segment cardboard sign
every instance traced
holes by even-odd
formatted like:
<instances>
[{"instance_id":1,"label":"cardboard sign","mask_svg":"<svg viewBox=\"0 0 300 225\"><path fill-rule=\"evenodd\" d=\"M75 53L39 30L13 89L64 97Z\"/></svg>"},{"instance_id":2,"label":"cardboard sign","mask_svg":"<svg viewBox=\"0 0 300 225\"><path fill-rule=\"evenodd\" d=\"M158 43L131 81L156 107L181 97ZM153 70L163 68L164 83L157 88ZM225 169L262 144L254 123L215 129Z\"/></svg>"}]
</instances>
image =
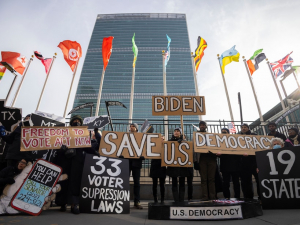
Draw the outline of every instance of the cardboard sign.
<instances>
[{"instance_id":1,"label":"cardboard sign","mask_svg":"<svg viewBox=\"0 0 300 225\"><path fill-rule=\"evenodd\" d=\"M129 173L129 161L126 159L117 159L100 156L100 157L89 154L86 154L81 183L80 204L80 212L85 213L91 213L120 214L130 214L130 196Z\"/></svg>"},{"instance_id":2,"label":"cardboard sign","mask_svg":"<svg viewBox=\"0 0 300 225\"><path fill-rule=\"evenodd\" d=\"M89 107L93 107L94 105L94 103L92 102L88 103L86 103L78 106L72 109L68 114L69 115L78 110Z\"/></svg>"},{"instance_id":3,"label":"cardboard sign","mask_svg":"<svg viewBox=\"0 0 300 225\"><path fill-rule=\"evenodd\" d=\"M258 174L260 183L260 188L262 204L264 209L300 209L300 147L298 146L296 147L292 147L256 152L256 157L257 165L259 170Z\"/></svg>"},{"instance_id":4,"label":"cardboard sign","mask_svg":"<svg viewBox=\"0 0 300 225\"><path fill-rule=\"evenodd\" d=\"M83 124L84 126L88 126L89 131L90 130L93 130L94 128L98 128L100 129L104 127L105 126L110 123L110 119L106 114L105 116L91 117L87 117L83 120Z\"/></svg>"},{"instance_id":5,"label":"cardboard sign","mask_svg":"<svg viewBox=\"0 0 300 225\"><path fill-rule=\"evenodd\" d=\"M193 167L193 142L183 142L180 144L176 141L164 141L163 144L161 166L180 167Z\"/></svg>"},{"instance_id":6,"label":"cardboard sign","mask_svg":"<svg viewBox=\"0 0 300 225\"><path fill-rule=\"evenodd\" d=\"M8 132L13 132L14 130L22 120L22 110L17 108L7 107L5 107L5 100L0 100L0 125L2 124Z\"/></svg>"},{"instance_id":7,"label":"cardboard sign","mask_svg":"<svg viewBox=\"0 0 300 225\"><path fill-rule=\"evenodd\" d=\"M210 133L194 132L193 137L194 135L194 151L202 153L208 153L209 151L214 153L229 154L242 154L255 155L255 152L258 151L269 149L271 144L270 142L273 136L248 135L228 134Z\"/></svg>"},{"instance_id":8,"label":"cardboard sign","mask_svg":"<svg viewBox=\"0 0 300 225\"><path fill-rule=\"evenodd\" d=\"M161 158L161 147L162 145L161 134L131 133L127 132L123 132L103 131L101 140L99 150L100 155L105 156L114 157L118 158L121 154L125 158L139 158L144 155L144 158L159 159Z\"/></svg>"},{"instance_id":9,"label":"cardboard sign","mask_svg":"<svg viewBox=\"0 0 300 225\"><path fill-rule=\"evenodd\" d=\"M55 186L62 171L61 167L55 165L49 162L42 160L38 160L34 165L32 169L17 193L15 195L11 203L11 206L16 209L33 215L39 215L45 202L45 198L52 193L52 188Z\"/></svg>"},{"instance_id":10,"label":"cardboard sign","mask_svg":"<svg viewBox=\"0 0 300 225\"><path fill-rule=\"evenodd\" d=\"M153 116L174 115L172 116L181 115L204 115L206 114L205 107L205 101L204 96L152 96L152 114Z\"/></svg>"},{"instance_id":11,"label":"cardboard sign","mask_svg":"<svg viewBox=\"0 0 300 225\"><path fill-rule=\"evenodd\" d=\"M66 145L69 148L86 148L91 147L91 143L90 139L89 132L86 127L55 127L51 128L45 127L22 127L21 134L21 151L30 151L52 149L60 149L62 145Z\"/></svg>"}]
</instances>

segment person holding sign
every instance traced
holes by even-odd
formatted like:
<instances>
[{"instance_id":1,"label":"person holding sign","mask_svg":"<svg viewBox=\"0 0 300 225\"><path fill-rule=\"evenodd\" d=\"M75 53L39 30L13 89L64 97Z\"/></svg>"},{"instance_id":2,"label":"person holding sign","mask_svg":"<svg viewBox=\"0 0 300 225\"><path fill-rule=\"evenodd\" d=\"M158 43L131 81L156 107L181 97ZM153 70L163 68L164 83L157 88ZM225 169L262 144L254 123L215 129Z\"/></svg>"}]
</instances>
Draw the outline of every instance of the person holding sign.
<instances>
[{"instance_id":1,"label":"person holding sign","mask_svg":"<svg viewBox=\"0 0 300 225\"><path fill-rule=\"evenodd\" d=\"M300 145L300 139L299 132L298 128L294 127L288 129L288 135L289 135L287 139L285 141L285 147L289 147L298 146Z\"/></svg>"},{"instance_id":2,"label":"person holding sign","mask_svg":"<svg viewBox=\"0 0 300 225\"><path fill-rule=\"evenodd\" d=\"M283 139L284 141L286 140L286 136L285 135L281 133L276 131L277 126L276 123L272 122L271 122L269 123L268 124L268 128L270 132L269 131L268 136L272 136Z\"/></svg>"},{"instance_id":3,"label":"person holding sign","mask_svg":"<svg viewBox=\"0 0 300 225\"><path fill-rule=\"evenodd\" d=\"M190 175L190 173L188 167L168 167L167 170L167 175L171 177L172 177L172 189L173 197L175 202L182 202L184 201L185 191L185 177L189 177ZM183 140L184 142L181 128L175 128L171 139L167 140L170 141L178 141L180 144ZM178 176L179 178L179 193L178 190Z\"/></svg>"}]
</instances>

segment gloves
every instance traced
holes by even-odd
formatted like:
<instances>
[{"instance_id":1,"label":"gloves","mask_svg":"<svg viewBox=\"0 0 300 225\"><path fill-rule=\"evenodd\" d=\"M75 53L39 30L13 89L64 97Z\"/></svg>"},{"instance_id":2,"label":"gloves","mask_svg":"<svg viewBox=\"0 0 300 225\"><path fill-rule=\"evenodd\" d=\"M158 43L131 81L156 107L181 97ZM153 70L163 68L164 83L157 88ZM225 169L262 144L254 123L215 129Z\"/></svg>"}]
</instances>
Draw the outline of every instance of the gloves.
<instances>
[{"instance_id":1,"label":"gloves","mask_svg":"<svg viewBox=\"0 0 300 225\"><path fill-rule=\"evenodd\" d=\"M6 178L6 184L11 184L15 183L15 182L14 178L10 177L8 178Z\"/></svg>"},{"instance_id":2,"label":"gloves","mask_svg":"<svg viewBox=\"0 0 300 225\"><path fill-rule=\"evenodd\" d=\"M124 157L125 156L121 155L118 157L124 159Z\"/></svg>"},{"instance_id":3,"label":"gloves","mask_svg":"<svg viewBox=\"0 0 300 225\"><path fill-rule=\"evenodd\" d=\"M0 137L2 137L6 135L5 127L4 126L0 126Z\"/></svg>"},{"instance_id":4,"label":"gloves","mask_svg":"<svg viewBox=\"0 0 300 225\"><path fill-rule=\"evenodd\" d=\"M138 159L145 160L144 156L140 156L140 158Z\"/></svg>"}]
</instances>

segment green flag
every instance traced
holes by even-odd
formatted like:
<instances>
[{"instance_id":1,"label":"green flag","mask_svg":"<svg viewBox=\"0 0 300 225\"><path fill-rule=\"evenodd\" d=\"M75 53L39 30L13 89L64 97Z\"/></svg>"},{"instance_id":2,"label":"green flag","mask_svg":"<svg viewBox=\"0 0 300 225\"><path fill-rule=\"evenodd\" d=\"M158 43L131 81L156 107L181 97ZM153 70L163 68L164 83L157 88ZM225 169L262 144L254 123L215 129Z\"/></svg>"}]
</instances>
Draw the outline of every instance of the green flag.
<instances>
[{"instance_id":1,"label":"green flag","mask_svg":"<svg viewBox=\"0 0 300 225\"><path fill-rule=\"evenodd\" d=\"M138 53L138 49L135 43L135 32L132 38L132 42L133 46L132 49L134 54L133 67L135 67L135 65L137 58Z\"/></svg>"},{"instance_id":2,"label":"green flag","mask_svg":"<svg viewBox=\"0 0 300 225\"><path fill-rule=\"evenodd\" d=\"M300 74L300 66L293 66L291 67L296 70L295 71L296 74Z\"/></svg>"},{"instance_id":3,"label":"green flag","mask_svg":"<svg viewBox=\"0 0 300 225\"><path fill-rule=\"evenodd\" d=\"M253 56L249 59L254 60L255 57L263 51L263 49L258 49L260 50L255 51L253 55Z\"/></svg>"}]
</instances>

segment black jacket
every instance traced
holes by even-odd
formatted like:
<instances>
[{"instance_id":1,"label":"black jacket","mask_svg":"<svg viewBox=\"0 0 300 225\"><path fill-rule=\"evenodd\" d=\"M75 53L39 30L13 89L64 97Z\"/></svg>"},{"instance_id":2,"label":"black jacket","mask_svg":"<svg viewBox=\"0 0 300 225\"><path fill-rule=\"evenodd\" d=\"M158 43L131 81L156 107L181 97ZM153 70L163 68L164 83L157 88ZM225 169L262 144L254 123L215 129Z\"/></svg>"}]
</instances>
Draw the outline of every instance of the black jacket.
<instances>
[{"instance_id":1,"label":"black jacket","mask_svg":"<svg viewBox=\"0 0 300 225\"><path fill-rule=\"evenodd\" d=\"M268 136L274 136L274 137L283 139L284 142L286 139L287 139L285 135L276 131L275 130L275 135L273 135L269 133L268 132Z\"/></svg>"},{"instance_id":2,"label":"black jacket","mask_svg":"<svg viewBox=\"0 0 300 225\"><path fill-rule=\"evenodd\" d=\"M3 190L7 184L12 184L12 182L8 182L11 180L9 179L14 179L14 177L20 173L20 172L16 166L9 166L0 171L0 192L2 195Z\"/></svg>"},{"instance_id":3,"label":"black jacket","mask_svg":"<svg viewBox=\"0 0 300 225\"><path fill-rule=\"evenodd\" d=\"M293 147L294 145L294 140L292 140L289 136L285 141L285 147ZM299 133L297 138L299 145L300 143L300 136Z\"/></svg>"},{"instance_id":4,"label":"black jacket","mask_svg":"<svg viewBox=\"0 0 300 225\"><path fill-rule=\"evenodd\" d=\"M250 155L248 156L241 156L241 169L244 170L250 171L255 170L256 170L257 166L256 160L256 156L254 155ZM256 133L252 133L250 130L244 134L242 135L257 135ZM241 132L238 134L242 134Z\"/></svg>"},{"instance_id":5,"label":"black jacket","mask_svg":"<svg viewBox=\"0 0 300 225\"><path fill-rule=\"evenodd\" d=\"M161 165L161 159L152 159L151 162L150 173L150 177L155 178L166 178L166 170L167 170L165 166L163 168Z\"/></svg>"},{"instance_id":6,"label":"black jacket","mask_svg":"<svg viewBox=\"0 0 300 225\"><path fill-rule=\"evenodd\" d=\"M236 172L240 171L241 167L241 157L244 157L240 155L222 154L220 157L220 171L223 172Z\"/></svg>"}]
</instances>

